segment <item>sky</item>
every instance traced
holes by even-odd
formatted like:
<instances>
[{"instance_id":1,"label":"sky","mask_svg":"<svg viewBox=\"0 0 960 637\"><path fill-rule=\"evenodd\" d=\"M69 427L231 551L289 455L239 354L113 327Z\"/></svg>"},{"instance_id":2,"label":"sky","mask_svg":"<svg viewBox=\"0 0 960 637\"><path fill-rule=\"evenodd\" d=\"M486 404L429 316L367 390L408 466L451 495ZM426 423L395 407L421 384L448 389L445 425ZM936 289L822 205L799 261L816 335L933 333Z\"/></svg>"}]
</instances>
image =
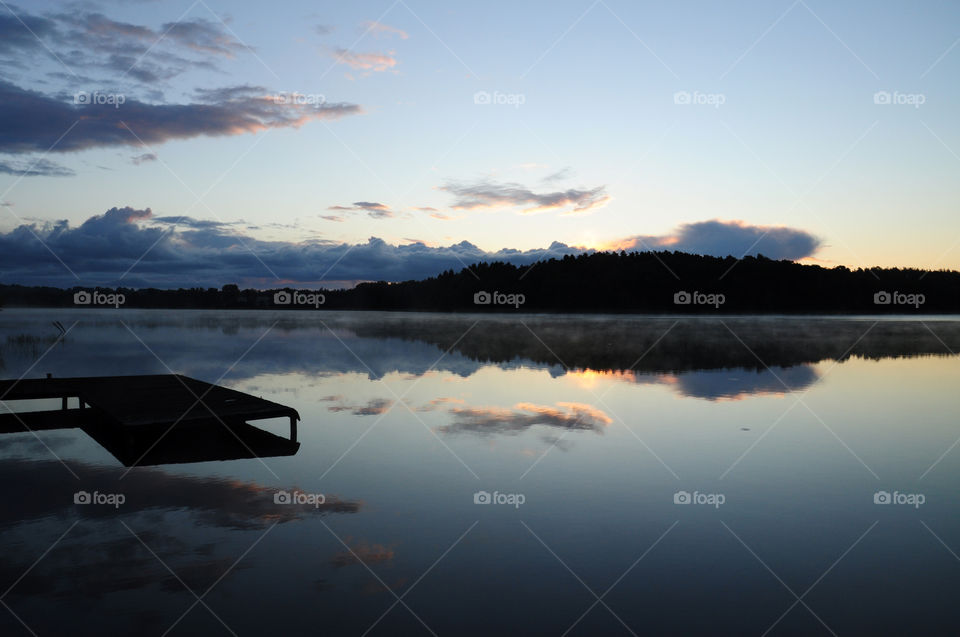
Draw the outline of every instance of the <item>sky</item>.
<instances>
[{"instance_id":1,"label":"sky","mask_svg":"<svg viewBox=\"0 0 960 637\"><path fill-rule=\"evenodd\" d=\"M56 2L0 2L0 283L183 287L235 284L258 287L351 285L359 281L421 278L493 258L517 262L603 249L673 249L720 256L757 254L829 266L960 268L960 85L960 3L802 0L652 3L615 0L459 3L404 0L377 2Z\"/></svg>"}]
</instances>

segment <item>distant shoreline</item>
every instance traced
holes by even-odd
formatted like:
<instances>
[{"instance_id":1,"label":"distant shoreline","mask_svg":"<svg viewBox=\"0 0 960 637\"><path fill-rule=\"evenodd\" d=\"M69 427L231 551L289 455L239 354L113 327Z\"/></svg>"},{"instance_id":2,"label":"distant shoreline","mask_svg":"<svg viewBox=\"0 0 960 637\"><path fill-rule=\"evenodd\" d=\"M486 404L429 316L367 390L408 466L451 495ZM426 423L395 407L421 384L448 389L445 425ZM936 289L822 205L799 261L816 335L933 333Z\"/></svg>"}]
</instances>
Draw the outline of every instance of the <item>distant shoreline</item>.
<instances>
[{"instance_id":1,"label":"distant shoreline","mask_svg":"<svg viewBox=\"0 0 960 637\"><path fill-rule=\"evenodd\" d=\"M843 266L828 268L760 257L723 258L674 252L604 252L546 260L524 267L502 262L480 263L418 281L361 283L350 289L300 289L287 286L270 289L241 289L233 283L217 288L164 289L125 287L112 288L76 286L65 288L0 284L0 307L120 307L146 309L237 309L383 311L463 313L534 314L711 315L927 315L960 314L960 272L891 268L849 269Z\"/></svg>"}]
</instances>

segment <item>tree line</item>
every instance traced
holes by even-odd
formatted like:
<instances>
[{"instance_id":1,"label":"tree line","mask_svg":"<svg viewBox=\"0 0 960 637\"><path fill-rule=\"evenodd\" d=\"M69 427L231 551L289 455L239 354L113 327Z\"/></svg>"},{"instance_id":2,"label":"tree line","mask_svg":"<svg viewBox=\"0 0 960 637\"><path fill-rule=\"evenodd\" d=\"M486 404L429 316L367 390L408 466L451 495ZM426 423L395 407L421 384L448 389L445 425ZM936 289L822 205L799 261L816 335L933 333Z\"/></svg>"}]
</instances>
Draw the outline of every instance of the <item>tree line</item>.
<instances>
[{"instance_id":1,"label":"tree line","mask_svg":"<svg viewBox=\"0 0 960 637\"><path fill-rule=\"evenodd\" d=\"M569 255L520 266L504 262L483 262L418 281L390 282L364 282L348 289L241 289L234 283L218 288L145 289L122 288L106 290L123 296L123 307L145 308L274 309L542 312L705 313L960 313L960 272L947 270L827 267L750 256L737 259L665 251L628 253L624 251ZM64 307L76 305L75 294L95 289L88 287L61 288L0 284L0 304L10 306Z\"/></svg>"}]
</instances>

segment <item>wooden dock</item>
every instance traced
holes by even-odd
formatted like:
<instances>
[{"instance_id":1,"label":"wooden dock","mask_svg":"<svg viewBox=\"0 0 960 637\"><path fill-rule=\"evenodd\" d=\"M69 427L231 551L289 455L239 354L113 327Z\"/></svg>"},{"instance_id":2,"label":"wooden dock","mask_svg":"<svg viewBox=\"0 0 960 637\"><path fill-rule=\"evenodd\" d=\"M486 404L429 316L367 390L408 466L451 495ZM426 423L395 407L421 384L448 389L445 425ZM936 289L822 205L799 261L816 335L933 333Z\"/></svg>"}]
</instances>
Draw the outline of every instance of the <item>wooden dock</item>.
<instances>
[{"instance_id":1,"label":"wooden dock","mask_svg":"<svg viewBox=\"0 0 960 637\"><path fill-rule=\"evenodd\" d=\"M25 379L0 381L0 401L8 405L10 401L61 399L61 409L0 414L0 433L7 433L68 428L80 428L106 448L126 466L291 455L299 448L296 425L300 417L295 409L247 394L180 375L131 376ZM249 421L289 417L291 436L287 439L252 426ZM68 408L70 398L77 399L78 407Z\"/></svg>"}]
</instances>

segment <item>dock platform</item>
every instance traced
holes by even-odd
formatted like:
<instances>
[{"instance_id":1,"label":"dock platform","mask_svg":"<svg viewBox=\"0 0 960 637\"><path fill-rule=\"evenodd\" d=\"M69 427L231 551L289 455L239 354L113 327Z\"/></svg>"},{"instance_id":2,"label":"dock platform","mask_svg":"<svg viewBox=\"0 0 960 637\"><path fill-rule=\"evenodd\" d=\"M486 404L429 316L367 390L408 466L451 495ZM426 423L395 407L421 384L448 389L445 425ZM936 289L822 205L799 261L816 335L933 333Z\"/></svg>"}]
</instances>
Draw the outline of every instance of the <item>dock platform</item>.
<instances>
[{"instance_id":1,"label":"dock platform","mask_svg":"<svg viewBox=\"0 0 960 637\"><path fill-rule=\"evenodd\" d=\"M61 399L61 409L0 414L0 434L66 428L81 428L125 464L155 464L287 455L293 455L299 447L297 440L297 421L301 418L295 409L241 392L181 375L156 375L25 379L0 381L0 401L7 405L10 401ZM290 437L286 439L252 426L249 421L289 417ZM70 398L78 399L78 408L68 408Z\"/></svg>"}]
</instances>

